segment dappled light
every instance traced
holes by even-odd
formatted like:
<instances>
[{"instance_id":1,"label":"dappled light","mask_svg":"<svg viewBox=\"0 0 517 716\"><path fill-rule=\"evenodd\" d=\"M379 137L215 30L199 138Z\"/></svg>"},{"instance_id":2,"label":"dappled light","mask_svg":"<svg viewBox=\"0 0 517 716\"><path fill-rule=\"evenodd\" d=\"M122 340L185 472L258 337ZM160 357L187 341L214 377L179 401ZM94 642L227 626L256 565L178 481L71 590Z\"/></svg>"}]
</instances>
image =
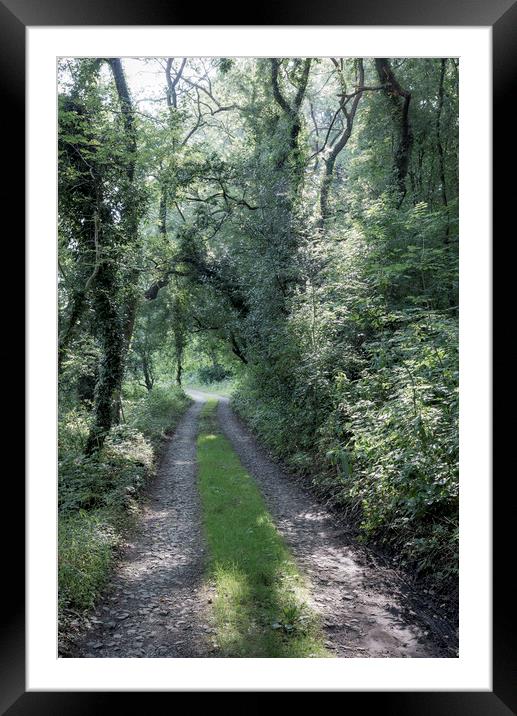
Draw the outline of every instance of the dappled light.
<instances>
[{"instance_id":1,"label":"dappled light","mask_svg":"<svg viewBox=\"0 0 517 716\"><path fill-rule=\"evenodd\" d=\"M459 507L458 431L459 220L458 123L460 63L457 58L307 57L134 57L129 58L63 57L58 61L59 575L60 654L89 656L316 657L457 655Z\"/></svg>"},{"instance_id":2,"label":"dappled light","mask_svg":"<svg viewBox=\"0 0 517 716\"><path fill-rule=\"evenodd\" d=\"M203 511L204 528L212 559L210 575L213 580L216 594L214 613L217 640L223 656L266 657L325 655L319 638L316 616L309 611L301 598L305 590L303 580L276 529L255 485L243 469L224 437L210 432L215 404L209 401L202 415L201 433L198 440L199 480ZM307 621L298 624L282 621L282 616L290 611L306 613ZM215 440L206 440L207 435Z\"/></svg>"}]
</instances>

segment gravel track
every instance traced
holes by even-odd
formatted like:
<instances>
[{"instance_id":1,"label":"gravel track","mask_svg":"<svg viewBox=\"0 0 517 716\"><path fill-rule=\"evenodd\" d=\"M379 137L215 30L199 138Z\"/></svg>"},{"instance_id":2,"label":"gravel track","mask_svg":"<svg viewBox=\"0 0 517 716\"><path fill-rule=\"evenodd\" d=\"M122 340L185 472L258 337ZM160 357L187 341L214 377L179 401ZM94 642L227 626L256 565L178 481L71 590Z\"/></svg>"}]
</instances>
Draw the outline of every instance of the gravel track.
<instances>
[{"instance_id":1,"label":"gravel track","mask_svg":"<svg viewBox=\"0 0 517 716\"><path fill-rule=\"evenodd\" d=\"M139 525L123 552L106 593L89 622L93 625L81 637L71 657L205 657L210 655L209 628L206 617L207 598L204 592L203 580L205 559L201 528L201 513L196 481L196 436L202 401L197 400L184 415L166 448L156 477L150 488Z\"/></svg>"},{"instance_id":2,"label":"gravel track","mask_svg":"<svg viewBox=\"0 0 517 716\"><path fill-rule=\"evenodd\" d=\"M199 412L208 395L199 391L187 390L195 402L185 414L166 448L156 477L149 490L139 525L124 548L107 590L84 631L67 657L218 657L209 624L210 587L204 584L205 556L201 524L201 511L196 478L196 442ZM455 634L437 634L433 626L433 615L418 607L397 572L383 566L370 550L358 545L333 515L271 460L231 409L227 398L220 397L217 414L220 428L232 444L242 463L258 484L279 530L308 581L311 607L320 615L327 648L335 657L455 657Z\"/></svg>"},{"instance_id":3,"label":"gravel track","mask_svg":"<svg viewBox=\"0 0 517 716\"><path fill-rule=\"evenodd\" d=\"M329 511L304 491L272 461L232 411L226 398L219 401L218 414L220 428L230 441L244 466L255 479L265 498L268 508L310 585L311 607L320 614L325 634L326 645L336 657L448 657L457 655L452 645L444 636L431 635L428 626L437 616L418 611L398 573L380 565L374 554L367 549L357 545ZM448 640L453 641L455 636L448 634Z\"/></svg>"}]
</instances>

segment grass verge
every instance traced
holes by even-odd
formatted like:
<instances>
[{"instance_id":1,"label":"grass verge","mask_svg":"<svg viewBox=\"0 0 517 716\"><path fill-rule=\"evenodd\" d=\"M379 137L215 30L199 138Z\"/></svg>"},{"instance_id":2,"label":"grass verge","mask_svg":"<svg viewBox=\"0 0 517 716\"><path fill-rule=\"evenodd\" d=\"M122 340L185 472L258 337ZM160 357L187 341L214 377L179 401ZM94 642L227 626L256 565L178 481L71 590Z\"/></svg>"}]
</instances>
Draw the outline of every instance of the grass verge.
<instances>
[{"instance_id":1,"label":"grass verge","mask_svg":"<svg viewBox=\"0 0 517 716\"><path fill-rule=\"evenodd\" d=\"M323 646L316 615L308 608L306 587L293 559L276 529L259 491L249 474L245 471L227 439L217 431L215 412L217 401L211 398L204 406L201 416L201 427L197 445L199 485L203 510L204 529L210 552L209 574L216 587L213 608L217 644L223 657L323 657L328 655Z\"/></svg>"}]
</instances>

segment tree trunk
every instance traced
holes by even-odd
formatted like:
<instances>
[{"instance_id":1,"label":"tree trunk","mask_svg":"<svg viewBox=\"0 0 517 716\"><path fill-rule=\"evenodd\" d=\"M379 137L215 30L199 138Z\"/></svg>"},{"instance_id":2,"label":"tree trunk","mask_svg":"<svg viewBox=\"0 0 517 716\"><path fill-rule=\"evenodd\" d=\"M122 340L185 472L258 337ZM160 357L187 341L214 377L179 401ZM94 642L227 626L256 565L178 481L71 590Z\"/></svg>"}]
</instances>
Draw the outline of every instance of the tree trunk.
<instances>
[{"instance_id":1,"label":"tree trunk","mask_svg":"<svg viewBox=\"0 0 517 716\"><path fill-rule=\"evenodd\" d=\"M443 204L447 213L446 221L445 244L448 244L450 236L448 202L446 181L445 168L445 158L444 151L441 139L441 120L443 108L444 94L444 82L447 60L442 58L441 60L440 75L438 93L438 106L436 120L436 139L439 162L439 173L441 188L441 195Z\"/></svg>"},{"instance_id":2,"label":"tree trunk","mask_svg":"<svg viewBox=\"0 0 517 716\"><path fill-rule=\"evenodd\" d=\"M181 387L182 383L182 379L181 381L183 369L182 364L182 357L177 355L176 380L177 385Z\"/></svg>"},{"instance_id":3,"label":"tree trunk","mask_svg":"<svg viewBox=\"0 0 517 716\"><path fill-rule=\"evenodd\" d=\"M384 85L384 91L392 106L392 112L398 131L398 142L394 154L394 164L395 186L399 196L397 204L400 208L406 194L406 179L413 140L413 136L409 116L409 109L411 98L411 93L403 89L398 82L388 59L384 58L376 58L375 63L380 82Z\"/></svg>"},{"instance_id":4,"label":"tree trunk","mask_svg":"<svg viewBox=\"0 0 517 716\"><path fill-rule=\"evenodd\" d=\"M318 228L323 229L326 221L329 217L329 195L331 187L336 159L348 142L352 133L353 125L359 102L362 95L362 89L364 85L364 67L362 59L359 59L357 69L357 90L352 97L353 101L349 111L346 107L347 99L346 95L342 96L341 101L341 109L345 118L345 128L338 140L334 145L328 158L324 160L325 164L325 170L320 191L320 218L318 224Z\"/></svg>"},{"instance_id":5,"label":"tree trunk","mask_svg":"<svg viewBox=\"0 0 517 716\"><path fill-rule=\"evenodd\" d=\"M120 282L116 248L120 248L118 232L111 232L111 236L106 238L114 257L102 261L95 276L94 305L101 346L101 358L99 366L99 375L95 391L94 418L86 446L87 455L100 450L113 423L118 421L120 410L120 397L124 372L125 357L129 347L136 313L137 299L135 288L138 273L132 270L123 277L125 295L120 306ZM112 58L107 61L112 71L120 103L123 120L127 153L125 163L127 185L123 187L124 197L123 217L125 240L127 244L135 246L138 238L138 210L134 188L137 146L132 103L120 59ZM111 217L107 217L106 224L110 223Z\"/></svg>"},{"instance_id":6,"label":"tree trunk","mask_svg":"<svg viewBox=\"0 0 517 716\"><path fill-rule=\"evenodd\" d=\"M123 375L123 369L124 337L122 324L114 296L115 270L113 262L104 261L97 277L94 295L94 308L100 334L101 352L101 359L99 365L99 373L95 391L93 422L85 449L86 454L90 454L101 449L115 418L115 399L121 387Z\"/></svg>"},{"instance_id":7,"label":"tree trunk","mask_svg":"<svg viewBox=\"0 0 517 716\"><path fill-rule=\"evenodd\" d=\"M142 369L145 383L146 387L149 392L152 390L154 383L153 375L151 370L149 358L145 352L144 352L142 356Z\"/></svg>"},{"instance_id":8,"label":"tree trunk","mask_svg":"<svg viewBox=\"0 0 517 716\"><path fill-rule=\"evenodd\" d=\"M160 198L159 209L159 222L158 226L159 230L159 234L165 239L167 238L167 232L166 228L167 220L167 185L164 178L161 184Z\"/></svg>"}]
</instances>

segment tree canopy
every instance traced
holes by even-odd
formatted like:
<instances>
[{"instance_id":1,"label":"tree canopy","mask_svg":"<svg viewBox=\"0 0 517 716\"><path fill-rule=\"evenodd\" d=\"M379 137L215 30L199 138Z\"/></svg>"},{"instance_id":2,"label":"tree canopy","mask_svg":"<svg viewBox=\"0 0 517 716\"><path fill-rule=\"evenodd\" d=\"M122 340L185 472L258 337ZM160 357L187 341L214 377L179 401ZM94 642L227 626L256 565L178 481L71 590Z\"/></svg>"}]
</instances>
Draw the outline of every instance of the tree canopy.
<instances>
[{"instance_id":1,"label":"tree canopy","mask_svg":"<svg viewBox=\"0 0 517 716\"><path fill-rule=\"evenodd\" d=\"M59 317L60 415L83 411L89 432L82 448L90 457L100 451L113 428L124 421L124 400L138 386L149 392L168 380L179 384L196 369L206 376L235 376L234 405L267 446L356 522L365 537L378 539L424 573L432 568L438 584L456 576L458 508L458 60L450 58L192 58L62 59L59 66Z\"/></svg>"}]
</instances>

